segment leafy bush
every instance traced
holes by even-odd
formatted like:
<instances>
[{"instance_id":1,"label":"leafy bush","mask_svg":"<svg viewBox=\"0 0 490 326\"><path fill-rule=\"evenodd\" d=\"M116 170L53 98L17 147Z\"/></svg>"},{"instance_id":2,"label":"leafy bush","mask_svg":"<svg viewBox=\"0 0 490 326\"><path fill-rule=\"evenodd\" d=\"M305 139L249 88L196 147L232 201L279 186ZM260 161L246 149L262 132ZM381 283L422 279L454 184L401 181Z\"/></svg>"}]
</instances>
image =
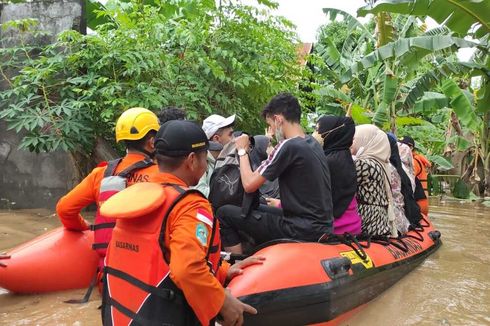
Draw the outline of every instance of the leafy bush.
<instances>
[{"instance_id":1,"label":"leafy bush","mask_svg":"<svg viewBox=\"0 0 490 326\"><path fill-rule=\"evenodd\" d=\"M98 13L99 18L110 17L109 22L98 26L95 34L83 35L75 31L66 31L60 35L57 42L41 49L36 59L27 60L19 75L11 81L12 87L0 94L0 117L6 120L10 128L27 133L20 146L36 152L60 149L90 153L97 137L113 140L113 125L118 116L127 108L141 106L156 111L168 105L184 107L190 119L199 120L213 113L238 115L239 127L252 131L262 131L259 112L265 103L279 91L296 91L303 72L297 59L295 35L289 22L282 18L270 16L267 10L238 4L233 1L222 1L219 7L211 0L202 1L194 0L154 1L156 5L144 4L140 1L122 2L113 0L106 4L106 10Z\"/></svg>"}]
</instances>

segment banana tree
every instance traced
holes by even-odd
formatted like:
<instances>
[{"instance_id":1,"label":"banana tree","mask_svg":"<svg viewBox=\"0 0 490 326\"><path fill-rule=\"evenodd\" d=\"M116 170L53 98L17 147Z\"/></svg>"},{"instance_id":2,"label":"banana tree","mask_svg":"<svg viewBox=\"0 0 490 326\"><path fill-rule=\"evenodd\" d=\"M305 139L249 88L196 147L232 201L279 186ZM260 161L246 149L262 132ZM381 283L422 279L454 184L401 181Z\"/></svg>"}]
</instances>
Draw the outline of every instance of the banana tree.
<instances>
[{"instance_id":1,"label":"banana tree","mask_svg":"<svg viewBox=\"0 0 490 326\"><path fill-rule=\"evenodd\" d=\"M320 71L326 78L324 83L327 88L333 86L340 88L344 85L348 86L351 98L356 99L357 103L368 110L374 112L373 122L380 125L390 121L393 130L395 126L396 111L400 106L400 102L404 101L408 92L413 90L406 87L408 82L418 77L420 65L424 62L431 67L434 61L425 60L426 57L434 57L439 54L453 53L458 49L464 47L477 47L477 43L449 35L432 34L428 33L413 37L407 37L409 26L414 24L414 20L406 20L404 24L390 24L395 30L387 33L388 24L384 24L382 28L377 27L379 36L381 28L385 31L381 34L396 35L397 39L381 46L369 53L362 53L360 45L371 40L364 31L366 29L353 16L335 9L325 8L324 12L334 17L341 14L349 25L360 29L364 32L358 40L358 46L354 50L344 46L340 52L328 38L321 44L317 45L319 55L323 58L326 68ZM412 106L418 98L414 98L412 93L412 100L404 104ZM421 86L415 88L420 92ZM423 93L417 96L422 97Z\"/></svg>"},{"instance_id":2,"label":"banana tree","mask_svg":"<svg viewBox=\"0 0 490 326\"><path fill-rule=\"evenodd\" d=\"M479 45L478 54L473 59L473 63L482 65L486 69L481 69L481 85L479 89L476 93L476 103L477 113L481 115L483 119L483 126L481 132L477 133L480 139L481 149L481 161L486 178L485 183L485 194L490 196L490 131L489 127L490 117L490 76L487 72L490 68L489 42L490 28L490 1L486 0L406 0L382 0L380 1L373 1L366 6L358 10L358 15L363 16L367 14L378 14L384 12L403 14L420 17L430 17L456 34L460 36L468 36L478 40ZM478 156L475 155L475 165L478 164Z\"/></svg>"}]
</instances>

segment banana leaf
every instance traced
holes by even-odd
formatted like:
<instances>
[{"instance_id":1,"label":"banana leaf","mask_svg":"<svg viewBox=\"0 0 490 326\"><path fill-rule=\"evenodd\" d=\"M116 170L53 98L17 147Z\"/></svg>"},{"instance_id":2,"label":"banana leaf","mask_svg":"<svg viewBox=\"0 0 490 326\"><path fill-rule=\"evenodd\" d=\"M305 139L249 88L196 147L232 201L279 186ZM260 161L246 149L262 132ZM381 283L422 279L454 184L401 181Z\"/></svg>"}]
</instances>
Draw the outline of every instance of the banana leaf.
<instances>
[{"instance_id":1,"label":"banana leaf","mask_svg":"<svg viewBox=\"0 0 490 326\"><path fill-rule=\"evenodd\" d=\"M364 17L368 14L375 14L383 12L397 13L422 17L429 16L440 24L443 24L461 36L465 36L470 30L474 30L474 37L479 38L490 33L490 1L486 0L380 0L372 4L364 6L358 10L358 16Z\"/></svg>"},{"instance_id":2,"label":"banana leaf","mask_svg":"<svg viewBox=\"0 0 490 326\"><path fill-rule=\"evenodd\" d=\"M424 96L420 100L415 103L413 110L414 113L422 113L426 114L428 113L432 113L440 109L448 106L449 104L448 98L443 94L435 92L425 92Z\"/></svg>"},{"instance_id":3,"label":"banana leaf","mask_svg":"<svg viewBox=\"0 0 490 326\"><path fill-rule=\"evenodd\" d=\"M461 48L478 46L477 43L460 38L444 35L438 35L436 36L425 36L406 38L397 40L379 48L366 56L361 60L352 66L351 70L355 73L371 67L379 61L383 61L389 59L400 59L398 64L405 65L416 65L421 58L429 54L446 49L455 50Z\"/></svg>"},{"instance_id":4,"label":"banana leaf","mask_svg":"<svg viewBox=\"0 0 490 326\"><path fill-rule=\"evenodd\" d=\"M472 131L475 132L479 131L481 126L482 120L476 115L475 110L472 104L468 98L465 94L452 79L447 79L442 83L441 88L443 92L450 100L450 105L458 117L461 123Z\"/></svg>"}]
</instances>

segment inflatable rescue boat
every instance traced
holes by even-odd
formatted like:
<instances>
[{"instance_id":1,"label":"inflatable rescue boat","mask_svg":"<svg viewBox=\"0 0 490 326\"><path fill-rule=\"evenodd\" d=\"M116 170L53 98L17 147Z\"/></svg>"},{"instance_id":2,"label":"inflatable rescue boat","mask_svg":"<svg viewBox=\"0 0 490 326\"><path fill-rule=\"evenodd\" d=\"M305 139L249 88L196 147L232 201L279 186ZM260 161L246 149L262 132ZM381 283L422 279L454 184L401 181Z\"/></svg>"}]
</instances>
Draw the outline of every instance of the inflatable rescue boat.
<instances>
[{"instance_id":1,"label":"inflatable rescue boat","mask_svg":"<svg viewBox=\"0 0 490 326\"><path fill-rule=\"evenodd\" d=\"M233 294L246 303L250 304L258 310L258 315L245 315L245 325L336 325L348 317L352 313L398 281L422 262L441 245L440 234L429 221L423 219L421 227L411 231L405 237L395 238L370 237L361 239L348 235L326 239L324 243L307 243L282 240L270 243L253 254L266 257L264 264L247 267L243 274L233 279L228 286Z\"/></svg>"},{"instance_id":2,"label":"inflatable rescue boat","mask_svg":"<svg viewBox=\"0 0 490 326\"><path fill-rule=\"evenodd\" d=\"M59 227L9 251L4 255L0 256L0 287L15 293L40 293L82 288L87 288L94 276L96 271L99 257L95 251L90 248L93 242L93 231L75 232Z\"/></svg>"},{"instance_id":3,"label":"inflatable rescue boat","mask_svg":"<svg viewBox=\"0 0 490 326\"><path fill-rule=\"evenodd\" d=\"M341 236L334 236L317 243L279 240L263 245L253 254L266 257L264 264L248 266L241 275L234 278L228 286L232 293L258 310L258 315L245 315L245 325L336 325L395 283L421 263L441 245L440 234L429 221L423 219L421 227L411 231L402 238L357 238L348 234ZM95 274L99 257L91 247L94 235L91 231L73 232L60 227L13 249L4 256L0 256L0 287L15 293L40 293L88 287Z\"/></svg>"}]
</instances>

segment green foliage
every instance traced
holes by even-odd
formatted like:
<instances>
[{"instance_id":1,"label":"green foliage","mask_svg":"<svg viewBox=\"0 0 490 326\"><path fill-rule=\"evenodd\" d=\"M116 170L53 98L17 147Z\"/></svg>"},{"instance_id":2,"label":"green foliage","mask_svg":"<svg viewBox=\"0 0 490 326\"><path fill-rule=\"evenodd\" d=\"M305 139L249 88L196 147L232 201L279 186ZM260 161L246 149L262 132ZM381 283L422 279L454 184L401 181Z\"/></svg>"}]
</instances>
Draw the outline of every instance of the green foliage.
<instances>
[{"instance_id":1,"label":"green foliage","mask_svg":"<svg viewBox=\"0 0 490 326\"><path fill-rule=\"evenodd\" d=\"M470 0L380 0L359 9L357 14L362 17L369 13L374 14L382 12L390 12L416 16L430 16L440 24L443 24L460 35L464 36L469 32L470 28L474 30L473 34L478 38L490 34L490 2L485 0L478 0L474 1ZM474 28L475 22L477 27Z\"/></svg>"},{"instance_id":2,"label":"green foliage","mask_svg":"<svg viewBox=\"0 0 490 326\"><path fill-rule=\"evenodd\" d=\"M12 81L12 87L0 94L0 117L8 122L9 128L27 133L21 146L34 151L79 150L90 153L97 137L113 139L113 125L118 116L127 108L141 106L156 111L170 104L185 108L189 118L199 120L213 113L226 115L236 113L239 118L238 126L251 132L262 131L259 112L266 102L280 91L291 91L297 93L298 85L304 73L297 60L295 35L291 29L291 24L283 18L270 16L268 11L224 0L218 9L213 1L184 0L154 1L150 4L136 1L108 1L103 12L94 12L100 17L111 17L104 25L95 24L96 34L82 35L74 31L67 31L61 34L56 43L41 49L38 57L24 62L25 67ZM264 4L275 5L267 0Z\"/></svg>"},{"instance_id":3,"label":"green foliage","mask_svg":"<svg viewBox=\"0 0 490 326\"><path fill-rule=\"evenodd\" d=\"M454 197L457 198L464 199L468 199L470 196L470 189L462 179L458 179L458 180L455 184L452 192Z\"/></svg>"},{"instance_id":4,"label":"green foliage","mask_svg":"<svg viewBox=\"0 0 490 326\"><path fill-rule=\"evenodd\" d=\"M470 130L474 132L479 131L482 123L480 118L475 114L474 109L472 104L468 98L453 80L449 79L443 82L441 86L444 93L450 101L450 105L454 110L462 124Z\"/></svg>"}]
</instances>

